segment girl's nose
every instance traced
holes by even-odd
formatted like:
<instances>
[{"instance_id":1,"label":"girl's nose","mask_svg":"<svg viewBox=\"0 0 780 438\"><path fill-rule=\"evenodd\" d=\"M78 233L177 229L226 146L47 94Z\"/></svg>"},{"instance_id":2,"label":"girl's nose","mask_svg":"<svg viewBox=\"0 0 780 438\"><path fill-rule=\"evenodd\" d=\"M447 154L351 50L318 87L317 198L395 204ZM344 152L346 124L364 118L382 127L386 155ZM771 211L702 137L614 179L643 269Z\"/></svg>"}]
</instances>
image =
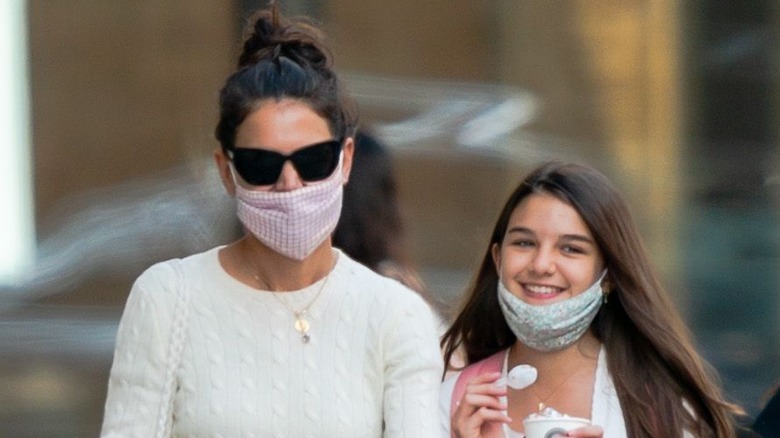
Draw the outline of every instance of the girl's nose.
<instances>
[{"instance_id":1,"label":"girl's nose","mask_svg":"<svg viewBox=\"0 0 780 438\"><path fill-rule=\"evenodd\" d=\"M535 254L531 264L531 267L534 273L538 275L548 275L555 272L555 263L553 251L541 247Z\"/></svg>"}]
</instances>

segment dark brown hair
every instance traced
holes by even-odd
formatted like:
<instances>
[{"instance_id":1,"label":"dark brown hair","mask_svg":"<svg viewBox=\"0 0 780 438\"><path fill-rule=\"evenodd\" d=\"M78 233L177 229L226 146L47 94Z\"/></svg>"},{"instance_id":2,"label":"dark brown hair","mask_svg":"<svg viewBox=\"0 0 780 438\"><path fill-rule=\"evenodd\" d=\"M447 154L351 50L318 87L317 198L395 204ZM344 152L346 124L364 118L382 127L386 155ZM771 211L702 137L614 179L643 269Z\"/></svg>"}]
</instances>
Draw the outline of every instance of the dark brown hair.
<instances>
[{"instance_id":1,"label":"dark brown hair","mask_svg":"<svg viewBox=\"0 0 780 438\"><path fill-rule=\"evenodd\" d=\"M392 158L386 148L374 136L360 130L355 137L355 146L350 181L344 188L344 204L338 225L334 232L333 243L352 257L375 271L381 263L390 260L406 265L408 261L400 243L404 230L397 198L397 187L393 167Z\"/></svg>"},{"instance_id":2,"label":"dark brown hair","mask_svg":"<svg viewBox=\"0 0 780 438\"><path fill-rule=\"evenodd\" d=\"M458 350L462 350L469 365L511 346L517 339L505 321L497 300L497 274L491 254L493 244L501 244L512 212L528 196L537 193L549 194L572 206L586 223L604 257L610 289L608 301L601 308L590 328L606 349L608 366L621 404L629 437L679 437L684 429L698 436L735 437L732 415L739 409L725 402L711 371L695 350L689 333L673 304L657 279L626 204L618 192L602 174L585 165L554 163L543 164L528 175L510 196L499 215L482 262L455 320L442 339L446 365Z\"/></svg>"},{"instance_id":3,"label":"dark brown hair","mask_svg":"<svg viewBox=\"0 0 780 438\"><path fill-rule=\"evenodd\" d=\"M310 106L313 110L327 121L332 135L339 139L351 136L356 120L353 103L347 98L333 69L331 56L324 42L324 34L320 28L306 18L287 19L280 16L278 3L274 3L269 10L262 10L253 15L250 21L236 71L228 77L220 93L220 116L215 134L224 150L233 149L237 127L254 111L263 100L274 99L278 101L285 98L300 100Z\"/></svg>"},{"instance_id":4,"label":"dark brown hair","mask_svg":"<svg viewBox=\"0 0 780 438\"><path fill-rule=\"evenodd\" d=\"M438 310L439 304L428 292L422 283L406 248L405 229L397 194L397 185L391 153L378 137L361 129L355 134L355 146L349 184L345 186L342 212L333 236L333 244L354 259L381 274L395 279L416 291Z\"/></svg>"}]
</instances>

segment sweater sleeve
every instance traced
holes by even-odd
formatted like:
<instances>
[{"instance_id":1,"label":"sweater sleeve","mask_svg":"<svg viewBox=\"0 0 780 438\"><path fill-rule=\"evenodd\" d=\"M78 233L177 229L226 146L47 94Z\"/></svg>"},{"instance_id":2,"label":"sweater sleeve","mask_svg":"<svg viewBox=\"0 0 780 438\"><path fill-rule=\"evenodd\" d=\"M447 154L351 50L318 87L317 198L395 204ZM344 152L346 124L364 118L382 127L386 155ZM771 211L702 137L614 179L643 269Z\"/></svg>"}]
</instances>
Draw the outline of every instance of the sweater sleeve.
<instances>
[{"instance_id":1,"label":"sweater sleeve","mask_svg":"<svg viewBox=\"0 0 780 438\"><path fill-rule=\"evenodd\" d=\"M158 264L149 269L137 279L129 295L118 329L113 362L110 374L101 437L154 437L162 402L167 402L164 395L168 348L176 299L174 288L175 282L175 273L171 267L164 264Z\"/></svg>"},{"instance_id":2,"label":"sweater sleeve","mask_svg":"<svg viewBox=\"0 0 780 438\"><path fill-rule=\"evenodd\" d=\"M428 305L415 294L407 299L398 299L395 304L400 305L395 317L386 331L384 405L385 437L430 437L437 436L439 432L439 421L438 402L442 369L443 365L438 344L438 338L431 311Z\"/></svg>"}]
</instances>

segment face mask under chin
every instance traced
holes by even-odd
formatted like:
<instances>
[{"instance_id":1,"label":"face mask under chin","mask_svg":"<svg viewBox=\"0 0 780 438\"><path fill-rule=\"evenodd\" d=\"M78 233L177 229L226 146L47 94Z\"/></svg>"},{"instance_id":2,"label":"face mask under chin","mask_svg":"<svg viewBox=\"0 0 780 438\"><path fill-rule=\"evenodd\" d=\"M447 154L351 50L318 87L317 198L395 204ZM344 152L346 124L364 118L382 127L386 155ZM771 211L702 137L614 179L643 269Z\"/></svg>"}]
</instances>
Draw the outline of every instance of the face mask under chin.
<instances>
[{"instance_id":1,"label":"face mask under chin","mask_svg":"<svg viewBox=\"0 0 780 438\"><path fill-rule=\"evenodd\" d=\"M525 302L511 293L503 284L503 280L499 278L497 290L499 304L505 319L509 326L520 342L529 347L539 351L556 351L561 350L575 343L585 333L601 307L603 294L602 287L602 281L606 274L606 269L594 284L580 294L565 300L546 305L532 305Z\"/></svg>"}]
</instances>

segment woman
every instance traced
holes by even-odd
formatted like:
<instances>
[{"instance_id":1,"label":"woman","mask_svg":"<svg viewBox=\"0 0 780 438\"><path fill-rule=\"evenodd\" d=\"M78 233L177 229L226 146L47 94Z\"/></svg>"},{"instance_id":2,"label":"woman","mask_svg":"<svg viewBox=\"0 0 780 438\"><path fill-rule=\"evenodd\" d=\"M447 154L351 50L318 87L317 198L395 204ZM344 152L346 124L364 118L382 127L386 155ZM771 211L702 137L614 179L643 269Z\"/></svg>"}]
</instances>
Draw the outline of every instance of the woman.
<instances>
[{"instance_id":1,"label":"woman","mask_svg":"<svg viewBox=\"0 0 780 438\"><path fill-rule=\"evenodd\" d=\"M513 192L500 214L476 279L455 321L443 338L446 364L456 351L463 350L468 367L443 384L441 406L445 436L477 437L523 436L523 419L549 407L565 415L590 419L591 425L568 432L568 436L607 437L645 437L702 436L734 437L731 414L737 409L726 403L693 346L683 322L655 276L624 201L604 176L589 167L572 164L547 163L534 170ZM498 379L519 364L533 371L522 389L507 388L506 382Z\"/></svg>"},{"instance_id":2,"label":"woman","mask_svg":"<svg viewBox=\"0 0 780 438\"><path fill-rule=\"evenodd\" d=\"M256 15L236 72L228 77L220 96L220 119L215 133L222 146L214 155L225 189L237 202L237 215L247 231L238 241L200 254L155 265L140 276L133 287L119 329L106 406L102 436L414 437L435 435L441 364L432 314L418 294L363 267L332 246L330 237L340 215L343 187L349 176L354 146L353 123L319 30L306 22L282 19L276 5Z\"/></svg>"}]
</instances>

